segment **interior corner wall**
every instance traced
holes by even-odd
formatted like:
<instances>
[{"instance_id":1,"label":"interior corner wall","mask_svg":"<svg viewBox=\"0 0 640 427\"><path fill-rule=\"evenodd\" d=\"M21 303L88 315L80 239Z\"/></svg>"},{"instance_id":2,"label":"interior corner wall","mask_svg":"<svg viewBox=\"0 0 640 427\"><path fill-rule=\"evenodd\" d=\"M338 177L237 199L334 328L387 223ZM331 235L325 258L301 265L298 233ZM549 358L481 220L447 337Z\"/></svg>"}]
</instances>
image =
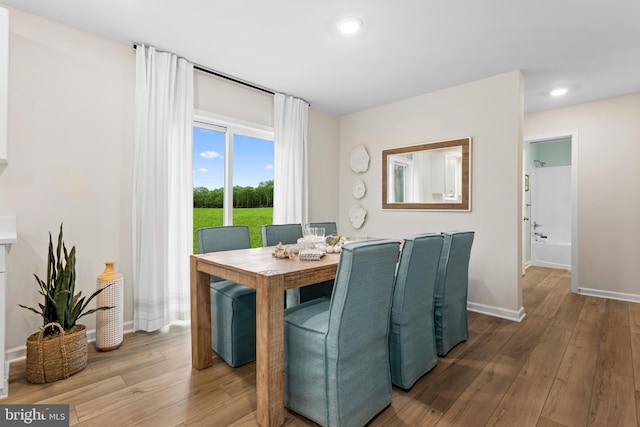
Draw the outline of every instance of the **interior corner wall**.
<instances>
[{"instance_id":1,"label":"interior corner wall","mask_svg":"<svg viewBox=\"0 0 640 427\"><path fill-rule=\"evenodd\" d=\"M416 233L452 230L471 230L476 232L470 260L468 301L478 307L485 307L507 317L517 317L522 307L521 282L522 151L523 77L519 70L341 117L340 122L340 222L348 225L344 234L367 236L401 238ZM471 212L399 210L382 210L382 149L440 141L461 137L472 137L472 177ZM370 155L369 169L364 173L356 174L349 168L350 151L362 143ZM348 211L355 204L359 204L367 210L366 222L358 231L350 226ZM353 199L351 188L357 178L365 181L367 192L361 200Z\"/></svg>"},{"instance_id":2,"label":"interior corner wall","mask_svg":"<svg viewBox=\"0 0 640 427\"><path fill-rule=\"evenodd\" d=\"M637 219L640 209L640 169L637 165L640 154L640 93L541 112L526 114L524 118L524 139L575 132L576 138L578 181L578 290L595 290L598 295L640 301L640 292L638 285L640 250L640 224Z\"/></svg>"}]
</instances>

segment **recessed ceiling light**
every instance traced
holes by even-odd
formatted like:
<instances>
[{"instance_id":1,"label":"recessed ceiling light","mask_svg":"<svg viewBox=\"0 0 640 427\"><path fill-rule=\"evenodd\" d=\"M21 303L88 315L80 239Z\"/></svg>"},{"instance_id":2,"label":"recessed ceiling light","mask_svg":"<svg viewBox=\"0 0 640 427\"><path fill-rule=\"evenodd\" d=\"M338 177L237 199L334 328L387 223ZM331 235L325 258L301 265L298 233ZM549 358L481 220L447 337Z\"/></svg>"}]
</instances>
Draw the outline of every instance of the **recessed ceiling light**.
<instances>
[{"instance_id":1,"label":"recessed ceiling light","mask_svg":"<svg viewBox=\"0 0 640 427\"><path fill-rule=\"evenodd\" d=\"M556 97L560 97L565 95L568 93L568 89L563 87L561 88L557 88L551 91L550 94L551 96Z\"/></svg>"},{"instance_id":2,"label":"recessed ceiling light","mask_svg":"<svg viewBox=\"0 0 640 427\"><path fill-rule=\"evenodd\" d=\"M353 17L348 17L341 20L337 22L337 27L340 33L344 35L352 35L360 31L362 27L362 22L360 19Z\"/></svg>"}]
</instances>

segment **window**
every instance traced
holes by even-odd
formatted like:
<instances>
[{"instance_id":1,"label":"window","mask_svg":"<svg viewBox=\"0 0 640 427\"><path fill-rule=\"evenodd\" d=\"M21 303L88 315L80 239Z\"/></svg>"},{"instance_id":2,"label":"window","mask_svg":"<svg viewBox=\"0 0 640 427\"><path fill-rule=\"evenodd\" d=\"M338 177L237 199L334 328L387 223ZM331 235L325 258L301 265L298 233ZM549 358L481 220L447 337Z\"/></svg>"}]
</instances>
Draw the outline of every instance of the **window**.
<instances>
[{"instance_id":1,"label":"window","mask_svg":"<svg viewBox=\"0 0 640 427\"><path fill-rule=\"evenodd\" d=\"M250 230L252 247L261 246L260 225L272 223L273 205L273 169L274 157L273 130L268 128L229 119L197 115L194 121L193 136L193 153L194 253L197 253L196 229L203 227L222 225L248 225Z\"/></svg>"},{"instance_id":2,"label":"window","mask_svg":"<svg viewBox=\"0 0 640 427\"><path fill-rule=\"evenodd\" d=\"M389 199L395 203L402 203L408 201L408 194L411 194L412 188L411 188L413 169L413 163L411 159L403 156L397 156L390 160L388 165L389 169L388 176L393 177L392 185L388 187L389 195Z\"/></svg>"}]
</instances>

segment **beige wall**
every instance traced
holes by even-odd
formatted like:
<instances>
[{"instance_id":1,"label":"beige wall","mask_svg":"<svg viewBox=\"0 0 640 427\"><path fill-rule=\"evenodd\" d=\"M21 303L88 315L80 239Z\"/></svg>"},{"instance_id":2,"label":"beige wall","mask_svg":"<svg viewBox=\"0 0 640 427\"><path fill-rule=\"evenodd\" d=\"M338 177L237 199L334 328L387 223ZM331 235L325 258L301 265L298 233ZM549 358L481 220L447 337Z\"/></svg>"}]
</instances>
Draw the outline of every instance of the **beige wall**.
<instances>
[{"instance_id":1,"label":"beige wall","mask_svg":"<svg viewBox=\"0 0 640 427\"><path fill-rule=\"evenodd\" d=\"M578 189L578 286L583 291L616 298L622 298L640 301L638 261L640 257L640 196L640 169L637 164L640 157L640 93L525 115L524 124L524 139L554 134L577 132L577 147Z\"/></svg>"},{"instance_id":2,"label":"beige wall","mask_svg":"<svg viewBox=\"0 0 640 427\"><path fill-rule=\"evenodd\" d=\"M340 222L339 211L339 177L340 173L339 126L339 118L334 115L311 108L309 112L309 118L308 131L309 135L308 150L309 210L309 218L310 222L336 221L340 233L348 224Z\"/></svg>"},{"instance_id":3,"label":"beige wall","mask_svg":"<svg viewBox=\"0 0 640 427\"><path fill-rule=\"evenodd\" d=\"M33 274L46 275L48 232L52 231L55 239L60 222L65 221L65 241L77 249L77 286L85 295L94 292L97 275L104 271L102 261L115 258L117 268L125 277L125 323L133 320L131 213L134 127L135 51L128 45L111 42L10 8L9 107L9 163L0 167L0 215L17 215L18 243L12 245L8 258L7 309L8 325L6 344L8 350L24 346L26 337L37 330L40 324L39 316L18 307L18 303L36 306L41 301ZM312 109L310 113L309 132L310 173L310 200L312 219L324 220L337 217L338 205L334 203L338 180L336 165L331 176L326 175L328 161L336 161L338 150L338 117ZM271 95L197 72L195 78L195 108L269 126L273 125L273 103ZM90 330L95 328L95 317L91 315L81 320Z\"/></svg>"},{"instance_id":4,"label":"beige wall","mask_svg":"<svg viewBox=\"0 0 640 427\"><path fill-rule=\"evenodd\" d=\"M472 230L476 232L470 263L469 299L473 308L512 318L517 316L522 305L520 287L520 265L521 167L522 76L519 70L342 117L340 121L340 222L349 226L344 233L399 238L418 232L439 232L447 230ZM472 212L394 211L381 209L381 153L383 149L472 136ZM359 177L366 183L367 191L360 203L369 212L362 230L353 230L348 221L348 210L356 202L351 193L352 184ZM351 171L348 159L353 148L361 144L366 147L371 157L368 172L357 175Z\"/></svg>"},{"instance_id":5,"label":"beige wall","mask_svg":"<svg viewBox=\"0 0 640 427\"><path fill-rule=\"evenodd\" d=\"M96 276L104 270L103 260L114 259L118 270L124 273L126 280L131 277L131 200L134 122L134 97L135 53L131 47L102 39L14 10L10 10L8 139L10 155L7 166L0 166L0 214L17 216L18 243L12 245L8 258L7 311L8 327L6 344L8 349L24 345L26 337L37 330L42 321L38 316L19 307L18 303L35 306L41 301L33 274L46 276L48 232L52 232L55 240L60 223L64 222L65 241L77 250L77 287L84 295L92 293L96 286ZM125 319L132 320L131 284L126 282ZM95 319L93 315L80 319L90 329L95 328Z\"/></svg>"},{"instance_id":6,"label":"beige wall","mask_svg":"<svg viewBox=\"0 0 640 427\"><path fill-rule=\"evenodd\" d=\"M255 89L197 70L194 73L194 109L208 112L265 126L273 127L273 96L269 93Z\"/></svg>"}]
</instances>

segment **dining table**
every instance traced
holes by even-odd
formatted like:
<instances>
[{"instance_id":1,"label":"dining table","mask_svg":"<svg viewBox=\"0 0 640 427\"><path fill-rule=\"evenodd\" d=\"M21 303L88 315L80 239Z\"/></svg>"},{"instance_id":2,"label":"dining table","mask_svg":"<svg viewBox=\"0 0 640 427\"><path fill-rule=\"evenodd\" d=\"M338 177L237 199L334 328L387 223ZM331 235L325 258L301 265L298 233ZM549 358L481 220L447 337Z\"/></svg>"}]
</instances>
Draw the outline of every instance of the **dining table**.
<instances>
[{"instance_id":1,"label":"dining table","mask_svg":"<svg viewBox=\"0 0 640 427\"><path fill-rule=\"evenodd\" d=\"M197 370L206 369L213 364L212 338L211 333L212 323L210 299L210 275L215 276L253 288L256 292L256 382L257 404L256 413L257 423L262 426L281 426L285 420L284 395L284 291L334 279L336 274L340 254L327 254L318 260L308 261L297 258L277 258L273 256L275 247L256 248L223 251L190 256L191 327L192 365Z\"/></svg>"}]
</instances>

